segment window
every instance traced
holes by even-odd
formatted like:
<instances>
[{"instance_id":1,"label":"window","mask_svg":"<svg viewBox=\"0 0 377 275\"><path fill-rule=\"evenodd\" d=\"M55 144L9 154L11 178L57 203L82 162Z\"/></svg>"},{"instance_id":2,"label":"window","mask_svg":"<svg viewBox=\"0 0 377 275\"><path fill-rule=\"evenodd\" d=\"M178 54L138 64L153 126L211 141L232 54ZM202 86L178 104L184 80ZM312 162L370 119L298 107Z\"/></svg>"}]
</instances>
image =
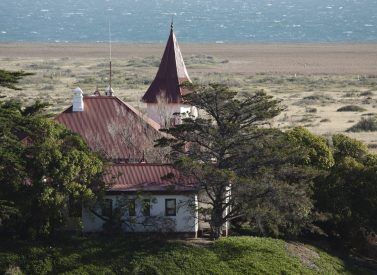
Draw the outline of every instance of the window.
<instances>
[{"instance_id":1,"label":"window","mask_svg":"<svg viewBox=\"0 0 377 275\"><path fill-rule=\"evenodd\" d=\"M133 200L129 200L128 203L128 210L129 216L136 216L136 212L135 201L133 198Z\"/></svg>"},{"instance_id":2,"label":"window","mask_svg":"<svg viewBox=\"0 0 377 275\"><path fill-rule=\"evenodd\" d=\"M165 199L165 216L176 216L176 199Z\"/></svg>"},{"instance_id":3,"label":"window","mask_svg":"<svg viewBox=\"0 0 377 275\"><path fill-rule=\"evenodd\" d=\"M142 202L142 212L144 216L150 216L150 200L148 199L144 199Z\"/></svg>"},{"instance_id":4,"label":"window","mask_svg":"<svg viewBox=\"0 0 377 275\"><path fill-rule=\"evenodd\" d=\"M104 216L111 217L112 215L112 199L105 199L102 205L102 215Z\"/></svg>"}]
</instances>

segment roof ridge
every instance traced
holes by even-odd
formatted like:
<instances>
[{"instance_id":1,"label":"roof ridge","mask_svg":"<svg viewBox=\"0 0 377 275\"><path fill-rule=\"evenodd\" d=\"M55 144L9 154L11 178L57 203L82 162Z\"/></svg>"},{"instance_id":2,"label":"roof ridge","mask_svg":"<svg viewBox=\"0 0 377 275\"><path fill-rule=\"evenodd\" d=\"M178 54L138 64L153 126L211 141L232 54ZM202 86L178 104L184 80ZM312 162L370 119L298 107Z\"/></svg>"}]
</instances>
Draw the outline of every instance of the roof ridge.
<instances>
[{"instance_id":1,"label":"roof ridge","mask_svg":"<svg viewBox=\"0 0 377 275\"><path fill-rule=\"evenodd\" d=\"M125 102L118 97L116 96L105 96L89 95L85 95L82 100L93 99L110 99L115 100L122 104L133 112L138 116L143 119L143 121L149 125L153 128L158 131L160 130L160 126L158 123L151 119L146 115L142 113L142 112L131 105ZM64 113L71 109L73 105L71 105L62 112L54 117L54 119L56 119L62 115Z\"/></svg>"},{"instance_id":2,"label":"roof ridge","mask_svg":"<svg viewBox=\"0 0 377 275\"><path fill-rule=\"evenodd\" d=\"M150 118L146 115L144 114L139 110L115 96L113 97L122 104L123 104L127 107L137 115L145 121L145 122L156 130L159 131L160 129L160 125L156 122Z\"/></svg>"},{"instance_id":3,"label":"roof ridge","mask_svg":"<svg viewBox=\"0 0 377 275\"><path fill-rule=\"evenodd\" d=\"M174 168L173 164L163 163L112 163L111 166L169 166Z\"/></svg>"},{"instance_id":4,"label":"roof ridge","mask_svg":"<svg viewBox=\"0 0 377 275\"><path fill-rule=\"evenodd\" d=\"M92 99L111 99L116 98L116 96L112 96L100 95L84 95L83 97L87 99L89 98Z\"/></svg>"}]
</instances>

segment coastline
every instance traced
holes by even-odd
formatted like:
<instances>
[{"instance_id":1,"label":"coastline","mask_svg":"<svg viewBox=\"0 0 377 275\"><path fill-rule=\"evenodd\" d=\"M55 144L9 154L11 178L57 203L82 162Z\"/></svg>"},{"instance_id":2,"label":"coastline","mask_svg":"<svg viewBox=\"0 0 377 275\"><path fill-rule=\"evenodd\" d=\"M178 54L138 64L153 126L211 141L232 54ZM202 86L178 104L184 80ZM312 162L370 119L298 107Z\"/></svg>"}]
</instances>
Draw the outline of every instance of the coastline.
<instances>
[{"instance_id":1,"label":"coastline","mask_svg":"<svg viewBox=\"0 0 377 275\"><path fill-rule=\"evenodd\" d=\"M377 44L191 44L180 44L191 78L217 82L221 81L238 90L245 91L263 90L280 99L287 108L276 121L277 126L284 129L299 125L303 125L315 133L323 135L342 133L354 123L360 120L361 115L376 113ZM4 91L8 98L21 99L28 105L37 99L52 103L51 112L58 113L68 107L71 102L72 89L79 86L87 93L91 93L98 84L102 90L107 84L109 53L109 44L81 44L0 43L0 68L11 70L22 70L35 73L20 84L21 91ZM115 43L112 48L112 60L115 92L117 96L137 108L146 108L139 100L154 77L165 46L164 44L123 44ZM377 142L373 131L360 133L346 133L349 135L377 147ZM350 112L336 112L339 108L350 104L361 106L366 109L365 114ZM314 109L316 113L308 113L308 107ZM317 100L307 101L313 94Z\"/></svg>"},{"instance_id":2,"label":"coastline","mask_svg":"<svg viewBox=\"0 0 377 275\"><path fill-rule=\"evenodd\" d=\"M206 55L230 61L216 69L220 72L248 74L265 73L288 74L377 74L377 43L272 43L252 43L218 44L214 43L192 44L180 43L184 57L199 55ZM0 42L0 59L7 59L58 59L62 58L77 59L108 59L109 47L108 43L29 43ZM160 57L164 49L164 43L143 44L125 43L113 43L112 48L112 55L115 63L117 59L143 58L152 56Z\"/></svg>"}]
</instances>

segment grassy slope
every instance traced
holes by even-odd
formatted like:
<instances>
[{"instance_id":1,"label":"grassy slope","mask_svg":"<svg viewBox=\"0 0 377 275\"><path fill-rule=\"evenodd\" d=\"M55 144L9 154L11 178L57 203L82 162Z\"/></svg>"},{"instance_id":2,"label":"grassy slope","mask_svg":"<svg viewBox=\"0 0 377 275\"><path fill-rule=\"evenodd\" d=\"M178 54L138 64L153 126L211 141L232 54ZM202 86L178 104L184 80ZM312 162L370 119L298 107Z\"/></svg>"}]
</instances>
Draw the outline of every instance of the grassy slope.
<instances>
[{"instance_id":1,"label":"grassy slope","mask_svg":"<svg viewBox=\"0 0 377 275\"><path fill-rule=\"evenodd\" d=\"M95 238L73 238L53 244L44 245L12 241L2 241L0 248L0 273L4 272L10 265L19 266L24 273L29 274L96 274L246 274L361 274L362 272L354 267L346 265L343 261L324 252L314 248L320 257L312 260L319 269L310 269L303 265L297 257L288 254L285 241L266 238L246 237L234 237L220 240L211 245L200 245L190 244L178 241L132 240L125 238L107 238L103 237Z\"/></svg>"}]
</instances>

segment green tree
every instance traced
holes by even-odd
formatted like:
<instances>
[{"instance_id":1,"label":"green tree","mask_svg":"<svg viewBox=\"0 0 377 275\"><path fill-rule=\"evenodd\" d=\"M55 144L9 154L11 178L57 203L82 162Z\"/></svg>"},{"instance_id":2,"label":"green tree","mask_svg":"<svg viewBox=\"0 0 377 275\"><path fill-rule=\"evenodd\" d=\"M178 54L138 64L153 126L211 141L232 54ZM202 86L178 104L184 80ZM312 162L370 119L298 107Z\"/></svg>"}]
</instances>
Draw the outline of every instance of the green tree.
<instances>
[{"instance_id":1,"label":"green tree","mask_svg":"<svg viewBox=\"0 0 377 275\"><path fill-rule=\"evenodd\" d=\"M20 90L20 88L16 86L23 77L33 75L33 73L26 72L22 71L9 71L0 69L0 87L4 87L10 89L16 90Z\"/></svg>"},{"instance_id":2,"label":"green tree","mask_svg":"<svg viewBox=\"0 0 377 275\"><path fill-rule=\"evenodd\" d=\"M101 179L104 168L101 158L90 150L83 140L76 134L69 131L62 126L47 118L43 111L45 104L37 103L24 109L18 102L2 102L0 108L0 201L2 201L0 213L6 211L7 215L2 215L2 229L32 236L54 233L64 222L67 216L68 204L79 200L85 204L91 202L105 187Z\"/></svg>"},{"instance_id":3,"label":"green tree","mask_svg":"<svg viewBox=\"0 0 377 275\"><path fill-rule=\"evenodd\" d=\"M332 154L325 141L321 139L302 128L297 128L285 133L277 129L260 129L260 136L239 151L238 160L235 164L237 174L249 180L250 184L240 192L240 200L243 210L246 214L244 221L249 223L254 233L271 236L290 236L299 234L303 229L314 230L312 223L314 217L312 211L313 207L312 196L313 181L319 174L323 173L322 168L325 164L331 162ZM309 144L300 141L302 135L313 142ZM323 152L313 153L313 149L323 148ZM328 157L318 158L313 156L322 154Z\"/></svg>"},{"instance_id":4,"label":"green tree","mask_svg":"<svg viewBox=\"0 0 377 275\"><path fill-rule=\"evenodd\" d=\"M330 170L328 175L317 179L315 187L315 192L316 206L318 210L328 214L331 217L321 224L321 225L329 235L336 236L340 236L343 240L352 241L359 240L360 232L377 232L377 223L376 219L377 215L377 156L368 152L366 146L360 142L343 135L336 135L332 138L334 149L335 164Z\"/></svg>"},{"instance_id":5,"label":"green tree","mask_svg":"<svg viewBox=\"0 0 377 275\"><path fill-rule=\"evenodd\" d=\"M169 146L171 150L171 156L176 165L183 173L196 178L200 185L200 192L205 194L201 200L205 207L199 209L206 220L210 223L213 237L219 237L224 224L235 219L244 218L254 224L258 224L257 215L257 207L262 206L264 212L263 219L268 219L259 226L260 231L268 234L274 230L263 230L269 222L284 224L277 219L278 215L284 212L292 216L292 220L286 223L294 232L293 227L299 227L296 222L295 209L303 209L300 213L300 224L309 215L311 207L309 196L310 186L304 184L303 179L307 182L302 171L302 165L296 165L302 157L301 151L295 146L288 146L284 143L289 141L288 136L278 130L267 127L269 120L279 114L282 109L277 101L263 92L258 92L254 94L238 94L224 85L212 84L202 86L186 84L193 92L183 98L187 103L200 109L204 114L198 118L184 118L182 124L163 130L170 135L158 141L158 146ZM269 219L273 213L267 208L273 203L273 199L282 203L273 210L274 220ZM302 201L295 199L299 194Z\"/></svg>"},{"instance_id":6,"label":"green tree","mask_svg":"<svg viewBox=\"0 0 377 275\"><path fill-rule=\"evenodd\" d=\"M297 127L287 132L290 142L296 145L304 148L307 152L303 156L303 160L305 164L311 166L316 167L322 169L327 169L331 168L334 164L334 160L333 153L325 138L313 134L305 128L301 127Z\"/></svg>"}]
</instances>

